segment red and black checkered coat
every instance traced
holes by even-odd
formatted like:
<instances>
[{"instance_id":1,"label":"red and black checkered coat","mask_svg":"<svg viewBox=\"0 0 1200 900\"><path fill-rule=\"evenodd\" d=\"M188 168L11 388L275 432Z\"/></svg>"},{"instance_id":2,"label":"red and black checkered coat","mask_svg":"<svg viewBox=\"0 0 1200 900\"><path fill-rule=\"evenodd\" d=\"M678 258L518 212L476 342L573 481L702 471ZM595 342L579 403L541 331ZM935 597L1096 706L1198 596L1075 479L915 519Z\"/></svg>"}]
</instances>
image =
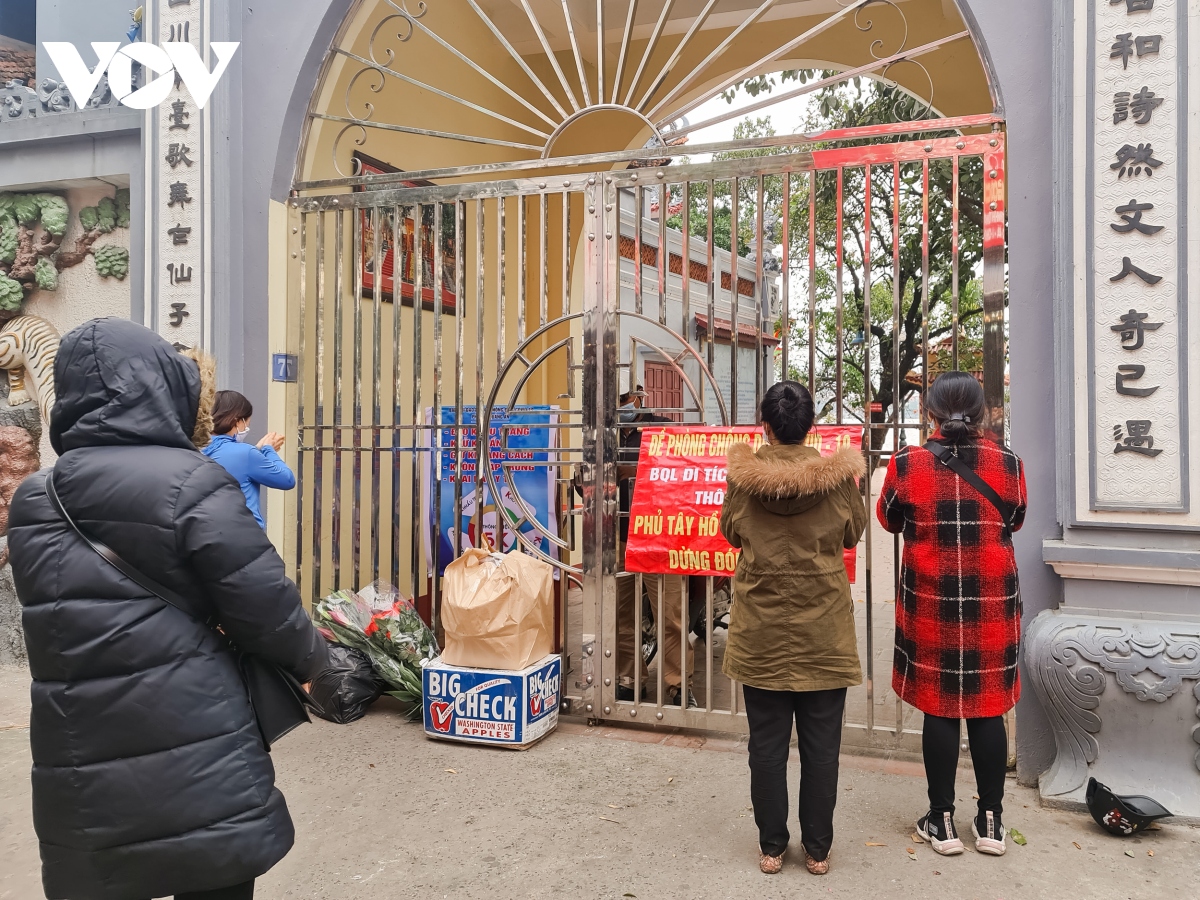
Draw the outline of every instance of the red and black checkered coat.
<instances>
[{"instance_id":1,"label":"red and black checkered coat","mask_svg":"<svg viewBox=\"0 0 1200 900\"><path fill-rule=\"evenodd\" d=\"M911 446L900 451L890 463L877 509L878 518L889 532L904 534L903 564L896 616L893 688L901 699L927 714L951 718L993 717L1013 708L1020 695L1018 664L1021 621L1021 598L1011 537L1004 534L1001 516L986 498L922 447ZM952 447L957 456L985 481L1015 510L1014 531L1023 524L1027 501L1022 462L1009 448L987 439L973 439Z\"/></svg>"}]
</instances>

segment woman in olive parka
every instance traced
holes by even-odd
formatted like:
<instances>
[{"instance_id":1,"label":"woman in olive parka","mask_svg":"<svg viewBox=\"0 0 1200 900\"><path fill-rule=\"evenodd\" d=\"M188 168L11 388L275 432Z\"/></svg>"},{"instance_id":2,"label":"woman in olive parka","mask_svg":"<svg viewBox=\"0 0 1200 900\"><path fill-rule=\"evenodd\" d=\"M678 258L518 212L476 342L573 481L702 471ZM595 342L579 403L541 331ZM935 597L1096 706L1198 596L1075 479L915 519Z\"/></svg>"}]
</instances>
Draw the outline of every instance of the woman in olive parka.
<instances>
[{"instance_id":1,"label":"woman in olive parka","mask_svg":"<svg viewBox=\"0 0 1200 900\"><path fill-rule=\"evenodd\" d=\"M866 525L866 509L858 484L866 469L861 453L847 446L827 458L804 443L814 421L813 399L806 388L795 382L780 382L768 390L760 406L766 443L756 453L746 444L733 445L728 458L728 488L721 515L721 531L732 546L742 549L733 581L734 598L723 671L742 684L750 732L749 751L752 802L760 836L760 869L769 875L780 871L789 838L786 767L794 719L796 724L801 765L799 814L806 865L812 874L826 874L832 841L842 720L847 688L862 682L850 588L842 550L856 547Z\"/></svg>"}]
</instances>

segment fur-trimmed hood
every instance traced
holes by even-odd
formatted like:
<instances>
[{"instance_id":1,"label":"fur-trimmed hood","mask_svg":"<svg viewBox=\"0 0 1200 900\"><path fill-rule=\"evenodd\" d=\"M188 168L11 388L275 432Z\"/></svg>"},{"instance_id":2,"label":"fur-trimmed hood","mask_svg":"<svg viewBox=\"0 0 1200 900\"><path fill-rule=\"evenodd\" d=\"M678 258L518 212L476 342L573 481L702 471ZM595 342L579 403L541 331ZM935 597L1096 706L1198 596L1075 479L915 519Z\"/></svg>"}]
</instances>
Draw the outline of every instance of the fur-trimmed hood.
<instances>
[{"instance_id":1,"label":"fur-trimmed hood","mask_svg":"<svg viewBox=\"0 0 1200 900\"><path fill-rule=\"evenodd\" d=\"M733 486L756 497L773 513L789 515L806 511L847 480L862 477L865 473L865 463L861 453L850 447L844 447L825 458L816 449L802 445L763 445L756 453L746 444L734 444L728 455L728 479Z\"/></svg>"},{"instance_id":2,"label":"fur-trimmed hood","mask_svg":"<svg viewBox=\"0 0 1200 900\"><path fill-rule=\"evenodd\" d=\"M196 422L192 432L192 441L198 450L205 448L211 441L214 423L212 413L215 403L217 375L216 374L216 359L198 348L192 348L182 352L184 356L196 362L199 369L200 387Z\"/></svg>"}]
</instances>

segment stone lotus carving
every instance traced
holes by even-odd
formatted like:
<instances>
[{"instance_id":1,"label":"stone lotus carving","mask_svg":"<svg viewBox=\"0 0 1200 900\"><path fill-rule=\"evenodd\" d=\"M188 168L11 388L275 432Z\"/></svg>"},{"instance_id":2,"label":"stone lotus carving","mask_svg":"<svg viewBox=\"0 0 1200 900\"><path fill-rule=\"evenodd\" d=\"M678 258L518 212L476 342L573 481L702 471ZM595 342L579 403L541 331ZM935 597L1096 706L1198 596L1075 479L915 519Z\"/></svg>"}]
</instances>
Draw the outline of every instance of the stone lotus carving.
<instances>
[{"instance_id":1,"label":"stone lotus carving","mask_svg":"<svg viewBox=\"0 0 1200 900\"><path fill-rule=\"evenodd\" d=\"M1144 702L1164 702L1179 692L1185 681L1200 679L1200 626L1181 623L1165 632L1161 623L1151 626L1127 620L1071 616L1067 618L1050 611L1039 615L1028 628L1025 651L1027 667L1035 690L1053 726L1058 751L1053 766L1041 777L1041 790L1046 797L1072 793L1084 784L1088 765L1098 758L1101 718L1097 710L1110 673L1123 690ZM1193 739L1200 745L1200 724L1191 730ZM1192 691L1200 702L1200 681ZM1194 760L1200 769L1200 750Z\"/></svg>"}]
</instances>

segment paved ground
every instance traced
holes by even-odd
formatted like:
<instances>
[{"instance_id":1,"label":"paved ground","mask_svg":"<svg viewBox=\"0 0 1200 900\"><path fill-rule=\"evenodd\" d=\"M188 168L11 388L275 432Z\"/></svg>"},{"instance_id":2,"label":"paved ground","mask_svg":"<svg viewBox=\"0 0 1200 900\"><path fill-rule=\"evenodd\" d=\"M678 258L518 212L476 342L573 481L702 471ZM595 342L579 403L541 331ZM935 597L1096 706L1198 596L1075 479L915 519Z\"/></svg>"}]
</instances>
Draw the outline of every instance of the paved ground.
<instances>
[{"instance_id":1,"label":"paved ground","mask_svg":"<svg viewBox=\"0 0 1200 900\"><path fill-rule=\"evenodd\" d=\"M1099 831L1086 816L1038 807L1034 793L1010 782L1006 819L1029 839L1000 860L973 853L948 860L911 841L912 821L921 811L923 780L913 764L844 758L832 872L823 879L809 876L794 853L778 877L758 874L743 744L568 725L525 754L431 742L382 701L367 718L346 728L320 722L289 736L273 754L297 826L298 844L285 861L260 881L259 900L283 898L378 900L397 898L675 898L816 897L873 898L927 897L989 900L1195 898L1200 829L1170 824L1139 839L1119 840ZM11 667L0 674L0 900L41 899L36 842L30 824L27 673ZM964 809L972 805L970 775L963 771L959 790Z\"/></svg>"}]
</instances>

